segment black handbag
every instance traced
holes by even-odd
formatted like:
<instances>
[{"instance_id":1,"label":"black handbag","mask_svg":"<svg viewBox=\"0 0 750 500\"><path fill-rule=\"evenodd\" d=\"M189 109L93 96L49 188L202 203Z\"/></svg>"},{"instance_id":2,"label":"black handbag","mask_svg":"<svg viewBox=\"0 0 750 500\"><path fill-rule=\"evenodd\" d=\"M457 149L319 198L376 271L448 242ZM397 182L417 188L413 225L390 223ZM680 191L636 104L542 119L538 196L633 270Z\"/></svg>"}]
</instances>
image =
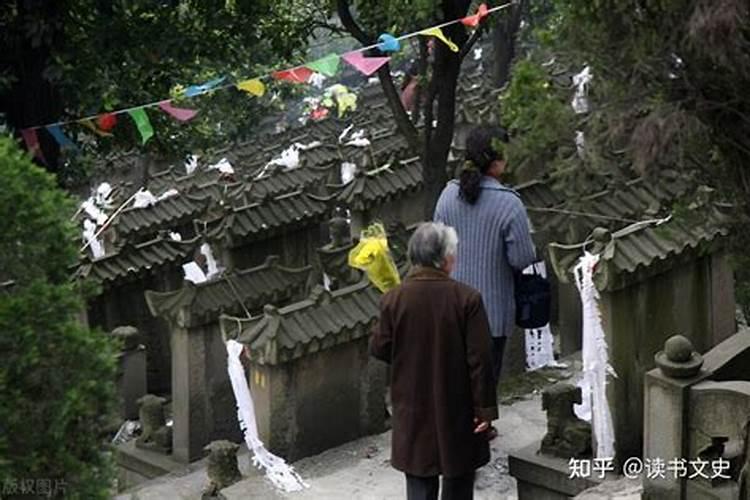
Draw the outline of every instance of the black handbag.
<instances>
[{"instance_id":1,"label":"black handbag","mask_svg":"<svg viewBox=\"0 0 750 500\"><path fill-rule=\"evenodd\" d=\"M546 278L537 273L536 267L533 265L533 274L524 274L518 270L514 272L515 299L516 305L516 322L517 326L526 329L540 328L549 323L550 317L551 294L550 283Z\"/></svg>"}]
</instances>

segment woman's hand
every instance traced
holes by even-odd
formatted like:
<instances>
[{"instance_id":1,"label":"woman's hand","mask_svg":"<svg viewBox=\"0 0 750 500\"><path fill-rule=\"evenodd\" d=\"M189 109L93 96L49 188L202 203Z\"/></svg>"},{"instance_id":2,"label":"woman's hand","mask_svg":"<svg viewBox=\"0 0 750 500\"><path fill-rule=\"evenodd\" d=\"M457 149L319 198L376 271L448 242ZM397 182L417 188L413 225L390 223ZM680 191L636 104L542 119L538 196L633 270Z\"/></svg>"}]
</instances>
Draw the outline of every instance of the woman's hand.
<instances>
[{"instance_id":1,"label":"woman's hand","mask_svg":"<svg viewBox=\"0 0 750 500\"><path fill-rule=\"evenodd\" d=\"M473 432L476 434L482 433L488 429L490 425L490 422L486 421L480 421L478 417L477 419L475 416L474 420L475 428Z\"/></svg>"}]
</instances>

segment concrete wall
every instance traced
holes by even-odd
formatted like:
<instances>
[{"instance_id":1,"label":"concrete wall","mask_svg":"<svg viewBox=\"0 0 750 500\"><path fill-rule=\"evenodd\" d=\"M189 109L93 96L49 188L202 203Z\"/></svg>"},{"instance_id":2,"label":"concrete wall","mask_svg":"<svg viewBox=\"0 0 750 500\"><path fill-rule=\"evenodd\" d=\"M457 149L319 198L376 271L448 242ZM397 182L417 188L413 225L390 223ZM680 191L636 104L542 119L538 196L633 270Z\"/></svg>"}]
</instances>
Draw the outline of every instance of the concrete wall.
<instances>
[{"instance_id":1,"label":"concrete wall","mask_svg":"<svg viewBox=\"0 0 750 500\"><path fill-rule=\"evenodd\" d=\"M730 280L728 267L709 256L679 266L669 271L627 288L610 293L602 293L602 316L609 349L610 361L617 374L617 378L611 379L607 389L614 422L617 458L623 460L631 456L640 456L642 452L643 420L643 375L654 366L654 355L663 348L664 340L677 333L689 338L698 352L705 352L728 335L729 323L724 316L730 308L734 319L734 300L732 288L719 285Z\"/></svg>"},{"instance_id":2,"label":"concrete wall","mask_svg":"<svg viewBox=\"0 0 750 500\"><path fill-rule=\"evenodd\" d=\"M369 357L367 351L367 337L339 345L279 366L252 366L249 374L251 390L254 396L260 437L271 451L291 461L315 454L363 436L384 431L385 414L385 365Z\"/></svg>"}]
</instances>

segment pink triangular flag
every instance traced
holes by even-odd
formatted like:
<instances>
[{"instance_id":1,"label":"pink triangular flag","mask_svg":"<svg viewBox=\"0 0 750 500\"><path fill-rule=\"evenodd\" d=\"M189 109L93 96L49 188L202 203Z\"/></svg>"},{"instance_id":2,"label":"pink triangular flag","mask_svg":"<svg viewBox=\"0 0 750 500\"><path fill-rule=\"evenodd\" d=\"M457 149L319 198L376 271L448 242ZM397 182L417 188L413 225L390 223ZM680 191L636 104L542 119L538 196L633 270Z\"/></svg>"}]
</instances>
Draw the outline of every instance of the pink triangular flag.
<instances>
[{"instance_id":1,"label":"pink triangular flag","mask_svg":"<svg viewBox=\"0 0 750 500\"><path fill-rule=\"evenodd\" d=\"M40 146L37 133L35 129L30 128L21 130L21 133L26 145L28 150L33 156L33 157L37 158L46 164L47 162L44 156Z\"/></svg>"},{"instance_id":2,"label":"pink triangular flag","mask_svg":"<svg viewBox=\"0 0 750 500\"><path fill-rule=\"evenodd\" d=\"M298 67L287 70L279 71L272 73L272 78L279 80L284 80L296 83L307 83L314 72L308 68L304 67Z\"/></svg>"},{"instance_id":3,"label":"pink triangular flag","mask_svg":"<svg viewBox=\"0 0 750 500\"><path fill-rule=\"evenodd\" d=\"M365 75L369 76L376 72L379 68L386 64L390 61L390 57L364 57L361 51L348 52L342 56L344 60Z\"/></svg>"},{"instance_id":4,"label":"pink triangular flag","mask_svg":"<svg viewBox=\"0 0 750 500\"><path fill-rule=\"evenodd\" d=\"M198 111L193 109L179 108L172 106L171 101L167 100L159 103L158 106L164 111L179 121L189 121L197 115Z\"/></svg>"},{"instance_id":5,"label":"pink triangular flag","mask_svg":"<svg viewBox=\"0 0 750 500\"><path fill-rule=\"evenodd\" d=\"M475 28L479 25L482 20L489 15L489 12L486 4L482 3L478 8L477 12L473 15L468 16L462 19L461 21L465 26Z\"/></svg>"}]
</instances>

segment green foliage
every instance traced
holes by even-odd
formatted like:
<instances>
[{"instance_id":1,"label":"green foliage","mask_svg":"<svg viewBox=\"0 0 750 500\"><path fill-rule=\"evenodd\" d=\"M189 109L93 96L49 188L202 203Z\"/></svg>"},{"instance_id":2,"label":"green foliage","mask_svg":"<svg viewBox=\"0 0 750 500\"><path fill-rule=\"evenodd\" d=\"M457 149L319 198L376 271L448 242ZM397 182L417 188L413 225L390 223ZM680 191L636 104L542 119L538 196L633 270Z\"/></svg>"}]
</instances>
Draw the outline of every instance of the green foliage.
<instances>
[{"instance_id":1,"label":"green foliage","mask_svg":"<svg viewBox=\"0 0 750 500\"><path fill-rule=\"evenodd\" d=\"M70 267L75 261L76 249L73 230L68 220L72 203L55 185L54 178L36 166L7 138L0 140L0 174L5 185L0 192L0 220L3 226L0 241L0 266L3 284L0 290L0 347L0 428L0 484L19 484L24 480L49 480L65 488L65 498L93 499L109 497L113 471L104 433L112 405L116 347L108 337L83 327L76 317L83 307L78 286L69 281Z\"/></svg>"},{"instance_id":2,"label":"green foliage","mask_svg":"<svg viewBox=\"0 0 750 500\"><path fill-rule=\"evenodd\" d=\"M724 200L734 204L734 221L737 227L732 240L737 251L739 278L750 263L745 250L750 241L750 177L746 171L750 161L750 30L750 8L746 0L650 0L642 1L598 0L548 0L524 35L531 50L530 61L546 61L542 67L549 81L568 78L589 64L594 77L589 90L590 112L570 119L566 128L553 112L537 112L550 106L550 95L538 90L543 77L522 64L504 98L506 103L518 103L517 109L528 112L528 120L519 120L510 105L509 114L519 133L520 150L527 158L546 158L545 173L558 182L574 202L598 186L615 186L624 179L644 174L652 183L681 184L687 188L687 198L677 204L689 212L708 202L703 198ZM580 157L570 147L574 141L573 130L583 131L586 145ZM569 80L558 89L565 101L570 102L574 92Z\"/></svg>"},{"instance_id":3,"label":"green foliage","mask_svg":"<svg viewBox=\"0 0 750 500\"><path fill-rule=\"evenodd\" d=\"M202 83L218 76L249 78L300 60L298 56L315 28L325 22L327 13L312 2L297 0L282 3L268 0L199 1L191 0L137 1L62 0L58 2L38 2L26 10L15 7L0 13L0 41L5 47L19 48L24 40L50 50L43 75L63 98L64 114L58 118L78 118L167 98L174 87ZM156 108L147 110L157 135L142 149L159 154L180 155L190 151L224 144L249 134L268 101L252 98L242 92L231 89L183 101L180 105L200 110L198 117L186 124L179 123ZM84 152L99 156L112 150L129 149L141 143L137 130L128 115L120 115L112 137L100 137L77 124L64 127L66 133L84 145ZM13 80L23 85L32 85L17 63L4 68ZM8 54L7 61L30 57L19 50ZM3 77L1 91L9 91L12 83ZM68 158L71 167L81 160L78 156Z\"/></svg>"},{"instance_id":4,"label":"green foliage","mask_svg":"<svg viewBox=\"0 0 750 500\"><path fill-rule=\"evenodd\" d=\"M570 141L561 141L561 137L573 137L575 128L575 119L569 104L541 64L531 59L524 59L515 65L511 81L503 95L502 104L503 123L515 137L508 147L508 158L510 166L519 178L526 179L536 177L544 173L549 163L559 156L571 153ZM558 152L561 147L566 152Z\"/></svg>"}]
</instances>

